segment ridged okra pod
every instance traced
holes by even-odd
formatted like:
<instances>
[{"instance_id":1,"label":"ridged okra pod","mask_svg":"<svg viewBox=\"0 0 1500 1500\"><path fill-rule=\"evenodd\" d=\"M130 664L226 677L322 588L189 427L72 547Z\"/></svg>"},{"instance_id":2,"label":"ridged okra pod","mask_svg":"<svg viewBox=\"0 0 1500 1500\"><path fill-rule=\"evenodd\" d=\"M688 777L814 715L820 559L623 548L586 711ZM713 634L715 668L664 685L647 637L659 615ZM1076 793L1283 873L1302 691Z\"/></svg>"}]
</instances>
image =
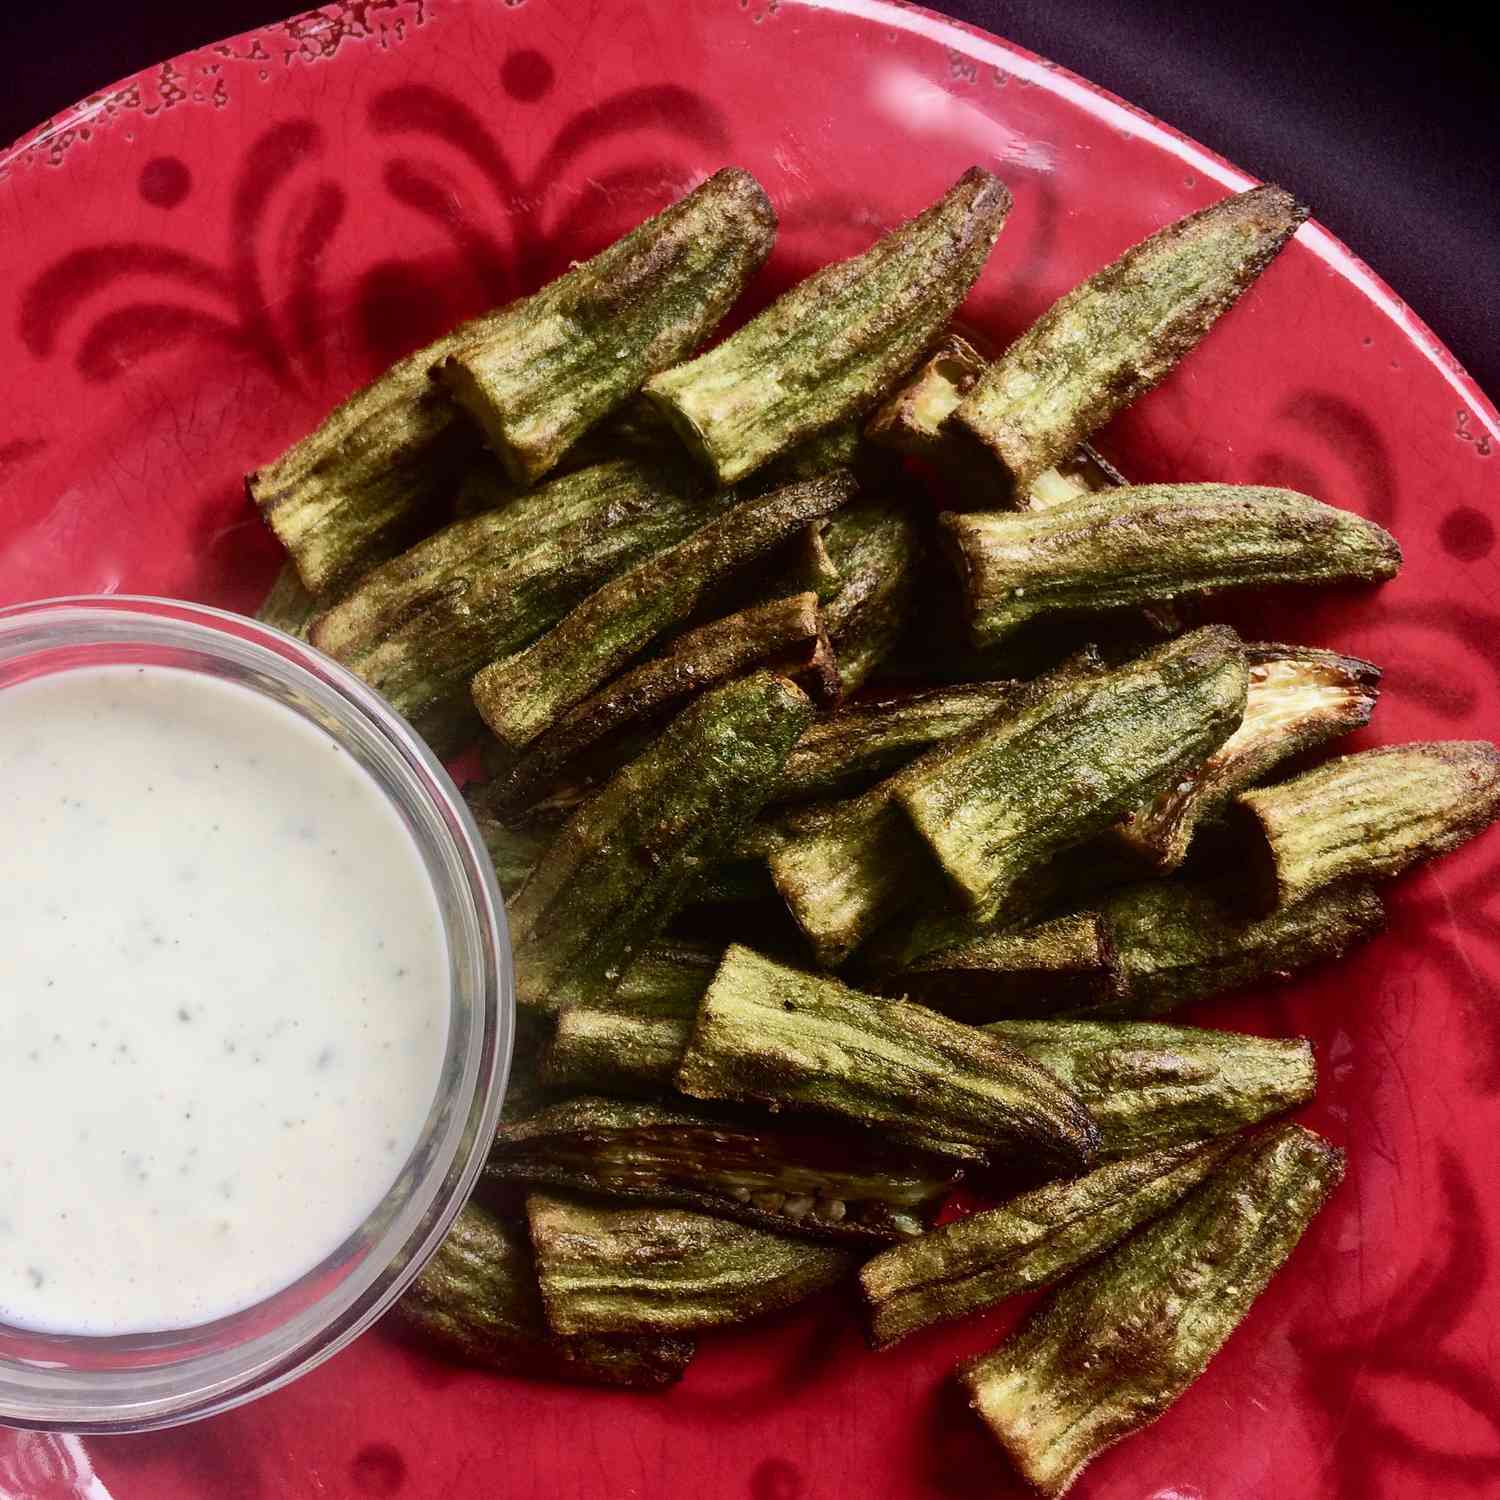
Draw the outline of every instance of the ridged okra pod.
<instances>
[{"instance_id":1,"label":"ridged okra pod","mask_svg":"<svg viewBox=\"0 0 1500 1500\"><path fill-rule=\"evenodd\" d=\"M604 250L488 320L435 368L437 376L474 420L514 480L530 485L549 471L586 430L630 398L650 376L690 355L713 330L769 254L777 231L775 213L758 181L740 168L726 168Z\"/></svg>"},{"instance_id":2,"label":"ridged okra pod","mask_svg":"<svg viewBox=\"0 0 1500 1500\"><path fill-rule=\"evenodd\" d=\"M666 1387L678 1381L695 1351L693 1341L679 1336L564 1336L552 1331L547 1322L525 1229L513 1226L473 1202L460 1211L442 1244L397 1305L398 1316L427 1344L462 1361L520 1375L582 1383L645 1389Z\"/></svg>"},{"instance_id":3,"label":"ridged okra pod","mask_svg":"<svg viewBox=\"0 0 1500 1500\"><path fill-rule=\"evenodd\" d=\"M799 802L854 794L938 743L973 727L1016 698L1019 688L1013 681L967 683L851 704L817 717L787 759L775 798L777 802Z\"/></svg>"},{"instance_id":4,"label":"ridged okra pod","mask_svg":"<svg viewBox=\"0 0 1500 1500\"><path fill-rule=\"evenodd\" d=\"M283 565L256 614L257 619L299 639L308 640L312 622L322 608L318 600L304 585L294 563L287 561Z\"/></svg>"},{"instance_id":5,"label":"ridged okra pod","mask_svg":"<svg viewBox=\"0 0 1500 1500\"><path fill-rule=\"evenodd\" d=\"M449 520L463 520L501 509L517 500L525 489L511 480L495 456L481 448L463 466L455 477L449 509ZM599 462L637 456L620 452L613 452L596 458ZM579 463L567 465L568 469L588 466ZM581 443L574 453L578 453L586 446Z\"/></svg>"},{"instance_id":6,"label":"ridged okra pod","mask_svg":"<svg viewBox=\"0 0 1500 1500\"><path fill-rule=\"evenodd\" d=\"M1316 1068L1310 1045L1305 1039L1284 1040L1150 1022L1050 1021L1008 1021L988 1024L982 1030L1044 1067L1078 1098L1097 1122L1100 1156L1114 1157L1209 1139L1279 1114L1312 1098L1316 1085Z\"/></svg>"},{"instance_id":7,"label":"ridged okra pod","mask_svg":"<svg viewBox=\"0 0 1500 1500\"><path fill-rule=\"evenodd\" d=\"M699 1001L717 969L723 950L661 939L647 948L628 969L607 1003L569 1006L560 1013L542 1064L544 1081L552 1088L574 1094L660 1095L672 1092L675 1071L690 1036Z\"/></svg>"},{"instance_id":8,"label":"ridged okra pod","mask_svg":"<svg viewBox=\"0 0 1500 1500\"><path fill-rule=\"evenodd\" d=\"M940 333L979 275L1010 207L1010 193L993 175L977 167L967 172L940 201L888 234L861 256L825 267L790 290L750 323L698 358L653 377L644 388L723 484L733 483L819 431L869 409Z\"/></svg>"},{"instance_id":9,"label":"ridged okra pod","mask_svg":"<svg viewBox=\"0 0 1500 1500\"><path fill-rule=\"evenodd\" d=\"M704 495L683 480L681 468L621 461L563 475L497 512L455 523L367 576L353 592L313 623L312 640L384 694L443 752L453 748L479 726L468 686L474 672L498 654L520 649L557 623L584 593L655 552L671 547L721 513L733 497Z\"/></svg>"},{"instance_id":10,"label":"ridged okra pod","mask_svg":"<svg viewBox=\"0 0 1500 1500\"><path fill-rule=\"evenodd\" d=\"M606 583L565 615L555 627L529 647L513 655L500 654L472 680L472 695L486 723L506 750L517 755L668 630L688 620L720 578L763 553L807 523L833 513L853 495L856 482L845 472L786 487L737 505L675 545Z\"/></svg>"},{"instance_id":11,"label":"ridged okra pod","mask_svg":"<svg viewBox=\"0 0 1500 1500\"><path fill-rule=\"evenodd\" d=\"M962 577L972 639L980 647L995 645L1041 617L1105 611L1250 586L1389 580L1400 569L1401 550L1393 537L1371 521L1286 489L1247 485L1165 484L1122 487L1106 495L1069 500L1037 511L946 513L941 519L942 535Z\"/></svg>"},{"instance_id":12,"label":"ridged okra pod","mask_svg":"<svg viewBox=\"0 0 1500 1500\"><path fill-rule=\"evenodd\" d=\"M776 662L789 676L811 661L823 629L816 594L806 593L778 598L707 623L668 643L658 655L626 672L565 715L555 727L536 741L510 771L492 785L490 795L498 810L513 813L527 806L574 758L629 727L656 716L695 693L759 663Z\"/></svg>"},{"instance_id":13,"label":"ridged okra pod","mask_svg":"<svg viewBox=\"0 0 1500 1500\"><path fill-rule=\"evenodd\" d=\"M538 862L559 835L563 820L555 816L528 815L513 822L495 818L482 798L471 798L471 809L506 901L515 897ZM757 902L775 899L775 890L760 860L731 858L703 867L684 892L683 902L688 906L729 902ZM586 798L580 797L570 805L565 816L570 816Z\"/></svg>"},{"instance_id":14,"label":"ridged okra pod","mask_svg":"<svg viewBox=\"0 0 1500 1500\"><path fill-rule=\"evenodd\" d=\"M1184 772L1182 778L1147 804L1128 813L1113 830L1114 836L1151 868L1166 872L1183 863L1197 826L1220 811L1236 792L1264 778L1277 765L1368 722L1377 700L1381 670L1368 661L1314 648L1276 645L1247 645L1248 688L1245 712L1239 728L1198 767Z\"/></svg>"},{"instance_id":15,"label":"ridged okra pod","mask_svg":"<svg viewBox=\"0 0 1500 1500\"><path fill-rule=\"evenodd\" d=\"M812 717L812 705L794 685L763 670L712 690L690 704L651 747L619 771L601 791L580 806L558 834L511 905L510 920L518 999L522 1005L549 1011L608 993L643 947L663 929L696 877L730 851L741 830L770 795L788 752Z\"/></svg>"},{"instance_id":16,"label":"ridged okra pod","mask_svg":"<svg viewBox=\"0 0 1500 1500\"><path fill-rule=\"evenodd\" d=\"M1091 1260L1178 1201L1220 1165L1237 1144L1230 1138L1202 1145L1172 1147L1112 1161L1080 1177L1044 1185L996 1207L957 1219L876 1255L860 1269L859 1281L871 1347L886 1348L916 1330L987 1308L1008 1297L1050 1285Z\"/></svg>"},{"instance_id":17,"label":"ridged okra pod","mask_svg":"<svg viewBox=\"0 0 1500 1500\"><path fill-rule=\"evenodd\" d=\"M866 435L876 444L920 458L935 467L948 486L945 497L952 508L982 508L1008 499L1009 488L988 454L977 448L948 420L990 366L966 339L950 331L907 383L876 410L867 422ZM1090 446L1086 444L1033 478L1028 487L1027 506L1038 508L1083 495L1105 491L1125 483L1121 475Z\"/></svg>"},{"instance_id":18,"label":"ridged okra pod","mask_svg":"<svg viewBox=\"0 0 1500 1500\"><path fill-rule=\"evenodd\" d=\"M824 538L827 550L840 582L824 606L824 622L835 654L842 693L857 692L889 656L909 620L914 602L917 566L921 549L918 529L909 507L899 497L856 502L832 518Z\"/></svg>"},{"instance_id":19,"label":"ridged okra pod","mask_svg":"<svg viewBox=\"0 0 1500 1500\"><path fill-rule=\"evenodd\" d=\"M983 1033L918 1006L863 995L830 978L799 971L732 944L700 1005L694 1031L677 1073L678 1088L693 1097L815 1110L863 1125L902 1128L1018 1155L1045 1167L1074 1172L1092 1160L1097 1136L1092 1120L1073 1095L1049 1073Z\"/></svg>"},{"instance_id":20,"label":"ridged okra pod","mask_svg":"<svg viewBox=\"0 0 1500 1500\"><path fill-rule=\"evenodd\" d=\"M1035 869L1009 900L998 917L984 922L955 903L945 887L927 888L861 952L856 970L882 987L916 964L985 939L1027 932L1058 913L1084 913L1095 909L1108 893L1134 882L1139 874L1132 861L1103 840L1095 839L1069 849Z\"/></svg>"},{"instance_id":21,"label":"ridged okra pod","mask_svg":"<svg viewBox=\"0 0 1500 1500\"><path fill-rule=\"evenodd\" d=\"M446 508L459 473L480 448L480 439L462 413L429 379L430 366L483 331L503 310L466 323L430 345L407 356L335 408L315 430L269 464L247 476L247 491L263 518L289 552L306 587L320 597L333 597L373 566L399 554L447 518Z\"/></svg>"},{"instance_id":22,"label":"ridged okra pod","mask_svg":"<svg viewBox=\"0 0 1500 1500\"><path fill-rule=\"evenodd\" d=\"M515 897L540 858L555 839L559 830L556 823L537 820L511 824L495 818L485 808L472 808L477 826L493 866L504 898L509 902Z\"/></svg>"},{"instance_id":23,"label":"ridged okra pod","mask_svg":"<svg viewBox=\"0 0 1500 1500\"><path fill-rule=\"evenodd\" d=\"M939 860L960 900L981 922L993 921L1025 895L1026 881L1055 855L1104 831L1124 812L1159 793L1222 744L1240 723L1246 699L1247 669L1239 638L1227 627L1213 625L1174 640L1113 671L1056 684L1014 714L998 716L958 752L901 773L896 800Z\"/></svg>"},{"instance_id":24,"label":"ridged okra pod","mask_svg":"<svg viewBox=\"0 0 1500 1500\"><path fill-rule=\"evenodd\" d=\"M1066 1014L1105 1017L1148 1017L1163 1014L1181 1005L1253 984L1280 980L1312 964L1333 959L1385 927L1385 911L1375 887L1357 880L1320 890L1257 918L1236 909L1223 890L1180 880L1137 884L1111 894L1098 914L1114 959L1115 991L1070 1006Z\"/></svg>"},{"instance_id":25,"label":"ridged okra pod","mask_svg":"<svg viewBox=\"0 0 1500 1500\"><path fill-rule=\"evenodd\" d=\"M647 464L669 463L683 458L675 435L647 404L636 398L590 430L572 446L551 472L554 477L563 473L625 459ZM462 519L512 504L532 488L513 479L495 454L481 447L462 468L455 481L450 509L453 519Z\"/></svg>"},{"instance_id":26,"label":"ridged okra pod","mask_svg":"<svg viewBox=\"0 0 1500 1500\"><path fill-rule=\"evenodd\" d=\"M649 946L627 970L611 999L622 1007L652 1008L659 1004L681 1002L695 1007L722 959L722 948L713 944L678 938L663 938Z\"/></svg>"},{"instance_id":27,"label":"ridged okra pod","mask_svg":"<svg viewBox=\"0 0 1500 1500\"><path fill-rule=\"evenodd\" d=\"M1439 741L1387 746L1340 757L1291 780L1238 795L1233 808L1234 826L1250 861L1248 883L1258 904L1264 908L1292 903L1336 881L1391 878L1425 860L1453 850L1481 832L1500 815L1500 749L1486 741Z\"/></svg>"},{"instance_id":28,"label":"ridged okra pod","mask_svg":"<svg viewBox=\"0 0 1500 1500\"><path fill-rule=\"evenodd\" d=\"M1226 199L1175 222L1139 244L1062 298L1000 356L966 396L952 420L992 456L1014 495L1024 495L1034 478L1073 450L1118 411L1159 382L1254 281L1307 216L1307 209L1278 187L1264 186Z\"/></svg>"},{"instance_id":29,"label":"ridged okra pod","mask_svg":"<svg viewBox=\"0 0 1500 1500\"><path fill-rule=\"evenodd\" d=\"M527 1197L527 1213L542 1298L550 1327L564 1335L632 1334L665 1336L740 1323L792 1305L841 1281L854 1267L851 1251L833 1245L792 1238L688 1209L653 1206L624 1206L535 1192Z\"/></svg>"},{"instance_id":30,"label":"ridged okra pod","mask_svg":"<svg viewBox=\"0 0 1500 1500\"><path fill-rule=\"evenodd\" d=\"M990 932L928 955L904 967L879 976L874 983L880 991L912 999L969 1023L1025 1017L1047 1017L1109 1004L1120 997L1119 965L1105 917L1093 911L1069 914L1018 932Z\"/></svg>"},{"instance_id":31,"label":"ridged okra pod","mask_svg":"<svg viewBox=\"0 0 1500 1500\"><path fill-rule=\"evenodd\" d=\"M818 964L828 968L837 967L899 910L924 878L937 879L921 843L895 805L887 784L882 782L854 799L796 809L777 822L778 840L766 858L775 887L810 944Z\"/></svg>"},{"instance_id":32,"label":"ridged okra pod","mask_svg":"<svg viewBox=\"0 0 1500 1500\"><path fill-rule=\"evenodd\" d=\"M778 837L766 856L776 887L824 967L836 967L901 911L919 906L941 882L927 850L897 801L900 790L964 754L1005 717L1040 695L1101 669L1096 656L1085 652L1046 678L1030 684L994 685L999 701L990 715L978 715L974 724L934 745L920 757L855 798L793 810L777 822ZM1033 920L1044 903L1039 901L1021 921ZM934 940L934 948L958 940Z\"/></svg>"},{"instance_id":33,"label":"ridged okra pod","mask_svg":"<svg viewBox=\"0 0 1500 1500\"><path fill-rule=\"evenodd\" d=\"M1080 911L1019 932L983 932L907 959L873 950L868 957L873 986L883 992L910 997L971 1022L1006 1019L1145 1018L1246 985L1282 980L1310 965L1334 958L1383 929L1386 914L1376 889L1365 882L1345 882L1258 917L1246 914L1231 883L1179 880L1134 883L1103 895L1096 910ZM1075 852L1080 859L1092 859L1096 845Z\"/></svg>"},{"instance_id":34,"label":"ridged okra pod","mask_svg":"<svg viewBox=\"0 0 1500 1500\"><path fill-rule=\"evenodd\" d=\"M820 1127L811 1131L794 1125L695 1110L686 1100L672 1106L583 1097L558 1104L527 1120L499 1129L485 1169L489 1181L530 1183L628 1200L695 1208L742 1223L803 1237L856 1244L887 1243L920 1233L940 1199L958 1180L959 1170L950 1159L888 1135Z\"/></svg>"},{"instance_id":35,"label":"ridged okra pod","mask_svg":"<svg viewBox=\"0 0 1500 1500\"><path fill-rule=\"evenodd\" d=\"M1034 1490L1050 1500L1065 1493L1091 1458L1158 1419L1206 1368L1288 1256L1343 1176L1343 1153L1309 1131L1289 1125L1250 1140L1220 1171L1171 1210L1040 1304L996 1350L960 1365L956 1376L978 1415Z\"/></svg>"}]
</instances>

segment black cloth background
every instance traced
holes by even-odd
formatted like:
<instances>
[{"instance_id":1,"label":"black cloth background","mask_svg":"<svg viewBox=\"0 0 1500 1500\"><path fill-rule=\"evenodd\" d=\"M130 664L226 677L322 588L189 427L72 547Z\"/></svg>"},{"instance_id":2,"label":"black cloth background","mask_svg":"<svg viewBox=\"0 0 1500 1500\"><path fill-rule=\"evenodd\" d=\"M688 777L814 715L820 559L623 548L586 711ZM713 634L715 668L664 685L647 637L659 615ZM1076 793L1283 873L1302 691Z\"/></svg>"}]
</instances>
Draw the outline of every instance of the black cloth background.
<instances>
[{"instance_id":1,"label":"black cloth background","mask_svg":"<svg viewBox=\"0 0 1500 1500\"><path fill-rule=\"evenodd\" d=\"M1433 327L1493 398L1500 394L1500 7L1423 7L1445 19L1421 19L1408 7L1381 8L1365 0L1268 0L1226 5L1205 0L930 0L939 9L1013 40L1076 71L1172 124L1255 174L1281 182L1313 205L1319 219L1354 247ZM10 140L79 97L166 56L288 15L285 0L0 0L0 140Z\"/></svg>"}]
</instances>

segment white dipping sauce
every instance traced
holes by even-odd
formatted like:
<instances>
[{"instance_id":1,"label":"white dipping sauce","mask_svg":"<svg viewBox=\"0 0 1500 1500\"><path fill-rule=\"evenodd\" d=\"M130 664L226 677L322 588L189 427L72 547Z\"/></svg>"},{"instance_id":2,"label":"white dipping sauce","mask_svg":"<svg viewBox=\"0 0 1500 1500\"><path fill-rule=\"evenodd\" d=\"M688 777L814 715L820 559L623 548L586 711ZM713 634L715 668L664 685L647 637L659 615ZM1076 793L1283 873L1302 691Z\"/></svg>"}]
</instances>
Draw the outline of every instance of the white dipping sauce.
<instances>
[{"instance_id":1,"label":"white dipping sauce","mask_svg":"<svg viewBox=\"0 0 1500 1500\"><path fill-rule=\"evenodd\" d=\"M103 667L67 671L0 690L0 1320L38 1330L106 1335L188 1327L243 1309L309 1272L359 1226L391 1187L421 1131L437 1089L448 1029L449 965L438 903L415 843L372 779L331 738L287 708L222 681L171 668Z\"/></svg>"}]
</instances>

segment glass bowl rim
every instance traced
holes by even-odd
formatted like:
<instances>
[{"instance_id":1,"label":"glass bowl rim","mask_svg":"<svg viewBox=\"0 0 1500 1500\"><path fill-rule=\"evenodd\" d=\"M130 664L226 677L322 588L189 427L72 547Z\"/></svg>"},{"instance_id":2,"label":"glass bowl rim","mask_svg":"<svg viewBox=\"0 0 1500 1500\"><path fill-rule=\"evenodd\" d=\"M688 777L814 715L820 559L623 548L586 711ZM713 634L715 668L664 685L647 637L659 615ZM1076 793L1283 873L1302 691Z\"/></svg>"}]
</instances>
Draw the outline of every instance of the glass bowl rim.
<instances>
[{"instance_id":1,"label":"glass bowl rim","mask_svg":"<svg viewBox=\"0 0 1500 1500\"><path fill-rule=\"evenodd\" d=\"M0 655L11 635L33 619L38 629L111 621L117 627L99 643L122 648L168 644L150 631L182 634L177 644L223 659L249 657L288 686L311 684L332 695L383 743L430 805L423 829L428 838L446 839L464 882L449 894L463 898L477 938L478 991L473 997L476 1011L455 1093L458 1131L449 1130L453 1147L430 1165L399 1212L406 1226L386 1256L349 1292L340 1284L314 1302L319 1316L301 1334L247 1368L217 1380L211 1371L256 1344L274 1340L287 1321L253 1338L183 1363L207 1368L188 1390L144 1400L93 1398L89 1385L96 1372L70 1372L79 1400L45 1409L0 1409L0 1427L99 1434L155 1430L191 1422L252 1401L299 1378L345 1347L387 1312L435 1252L478 1179L506 1092L515 1034L514 984L506 913L496 875L473 815L443 764L411 725L379 693L313 645L252 617L204 604L161 596L130 594L80 594L49 597L0 608ZM148 629L135 640L117 622L140 620ZM52 644L39 639L26 654L43 654ZM402 1181L399 1175L379 1207L384 1208ZM24 1375L24 1367L10 1363L7 1373Z\"/></svg>"}]
</instances>

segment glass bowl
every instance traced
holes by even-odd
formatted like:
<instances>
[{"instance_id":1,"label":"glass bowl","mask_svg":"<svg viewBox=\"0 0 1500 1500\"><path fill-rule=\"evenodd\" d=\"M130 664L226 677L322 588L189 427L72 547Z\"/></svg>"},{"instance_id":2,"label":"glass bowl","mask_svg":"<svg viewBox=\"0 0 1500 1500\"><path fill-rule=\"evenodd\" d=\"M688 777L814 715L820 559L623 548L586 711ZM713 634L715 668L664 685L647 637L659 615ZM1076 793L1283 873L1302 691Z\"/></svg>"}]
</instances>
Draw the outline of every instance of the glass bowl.
<instances>
[{"instance_id":1,"label":"glass bowl","mask_svg":"<svg viewBox=\"0 0 1500 1500\"><path fill-rule=\"evenodd\" d=\"M420 1138L384 1198L363 1225L317 1267L276 1294L231 1316L183 1330L110 1337L42 1333L0 1324L0 1424L78 1432L138 1431L182 1423L243 1403L291 1381L346 1345L390 1307L436 1248L474 1183L495 1127L510 1061L515 1016L510 951L502 899L477 829L449 775L411 727L376 693L315 649L271 627L219 610L162 598L99 596L54 599L0 611L0 691L21 680L84 666L127 663L169 666L213 675L277 700L317 725L365 768L402 818L422 855L442 913L451 974L448 1042L438 1088Z\"/></svg>"}]
</instances>

